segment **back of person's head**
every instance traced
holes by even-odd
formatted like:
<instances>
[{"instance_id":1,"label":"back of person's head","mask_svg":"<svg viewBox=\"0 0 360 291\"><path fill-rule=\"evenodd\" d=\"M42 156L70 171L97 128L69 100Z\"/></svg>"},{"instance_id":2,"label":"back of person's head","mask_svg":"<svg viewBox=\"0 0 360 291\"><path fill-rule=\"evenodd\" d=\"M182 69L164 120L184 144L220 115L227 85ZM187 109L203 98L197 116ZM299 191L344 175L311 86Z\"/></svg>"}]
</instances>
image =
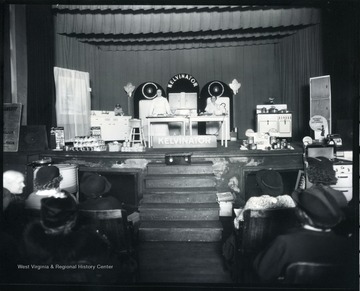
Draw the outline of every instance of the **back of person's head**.
<instances>
[{"instance_id":1,"label":"back of person's head","mask_svg":"<svg viewBox=\"0 0 360 291\"><path fill-rule=\"evenodd\" d=\"M262 194L265 194L276 197L277 196L282 195L284 191L283 182L281 175L276 171L272 170L261 170L256 173L256 181L262 192Z\"/></svg>"},{"instance_id":2,"label":"back of person's head","mask_svg":"<svg viewBox=\"0 0 360 291\"><path fill-rule=\"evenodd\" d=\"M12 170L8 170L3 173L3 188L8 190L8 193L7 191L3 191L3 211L4 211L9 208L10 203L23 201L26 197L23 195L23 189L25 186L24 179L25 181L24 175L20 172Z\"/></svg>"},{"instance_id":3,"label":"back of person's head","mask_svg":"<svg viewBox=\"0 0 360 291\"><path fill-rule=\"evenodd\" d=\"M35 189L39 190L43 190L54 189L59 188L62 177L59 168L55 166L43 166L37 170L35 175L34 184Z\"/></svg>"},{"instance_id":4,"label":"back of person's head","mask_svg":"<svg viewBox=\"0 0 360 291\"><path fill-rule=\"evenodd\" d=\"M6 189L13 194L21 194L23 191L24 186L25 188L24 179L24 175L20 172L12 170L8 170L3 173L3 188L7 188Z\"/></svg>"},{"instance_id":5,"label":"back of person's head","mask_svg":"<svg viewBox=\"0 0 360 291\"><path fill-rule=\"evenodd\" d=\"M69 195L64 198L49 197L41 199L41 224L47 234L67 234L76 224L77 216L77 212L78 208L75 199Z\"/></svg>"},{"instance_id":6,"label":"back of person's head","mask_svg":"<svg viewBox=\"0 0 360 291\"><path fill-rule=\"evenodd\" d=\"M314 157L309 157L308 159L307 157L308 166L306 170L309 181L314 184L332 185L336 184L337 180L334 169L333 168L333 164L328 158L324 157L320 157L312 158Z\"/></svg>"},{"instance_id":7,"label":"back of person's head","mask_svg":"<svg viewBox=\"0 0 360 291\"><path fill-rule=\"evenodd\" d=\"M87 199L94 199L100 197L105 194L109 192L111 188L111 183L106 179L107 178L96 173L84 173L84 174L81 179L80 184L80 189L82 193L85 197Z\"/></svg>"},{"instance_id":8,"label":"back of person's head","mask_svg":"<svg viewBox=\"0 0 360 291\"><path fill-rule=\"evenodd\" d=\"M300 219L303 224L307 224L314 227L323 229L327 229L331 228L335 226L343 220L344 216L340 206L334 197L325 191L320 187L312 187L302 191L300 190L295 191L292 193L292 197L296 204L298 209L298 215Z\"/></svg>"}]
</instances>

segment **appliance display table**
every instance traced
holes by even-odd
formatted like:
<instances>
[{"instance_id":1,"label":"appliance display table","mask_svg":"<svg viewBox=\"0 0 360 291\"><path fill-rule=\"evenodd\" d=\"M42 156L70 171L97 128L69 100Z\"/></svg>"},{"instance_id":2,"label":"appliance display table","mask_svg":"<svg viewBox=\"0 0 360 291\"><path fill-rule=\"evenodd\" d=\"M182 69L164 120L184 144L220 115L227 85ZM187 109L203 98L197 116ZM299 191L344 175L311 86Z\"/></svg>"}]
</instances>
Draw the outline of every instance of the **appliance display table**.
<instances>
[{"instance_id":1,"label":"appliance display table","mask_svg":"<svg viewBox=\"0 0 360 291\"><path fill-rule=\"evenodd\" d=\"M192 123L195 122L220 122L221 124L220 129L221 127L221 145L226 147L228 146L226 134L227 122L227 116L225 115L218 115L220 116L212 115L200 115L198 116L190 116L188 117L189 121L189 132L191 136L192 134Z\"/></svg>"},{"instance_id":2,"label":"appliance display table","mask_svg":"<svg viewBox=\"0 0 360 291\"><path fill-rule=\"evenodd\" d=\"M186 121L189 119L185 116L149 116L145 118L147 118L148 128L148 137L149 147L152 147L153 143L153 134L151 125L154 123L163 123L178 122L182 122L182 135L185 135L186 130L185 125L186 127Z\"/></svg>"}]
</instances>

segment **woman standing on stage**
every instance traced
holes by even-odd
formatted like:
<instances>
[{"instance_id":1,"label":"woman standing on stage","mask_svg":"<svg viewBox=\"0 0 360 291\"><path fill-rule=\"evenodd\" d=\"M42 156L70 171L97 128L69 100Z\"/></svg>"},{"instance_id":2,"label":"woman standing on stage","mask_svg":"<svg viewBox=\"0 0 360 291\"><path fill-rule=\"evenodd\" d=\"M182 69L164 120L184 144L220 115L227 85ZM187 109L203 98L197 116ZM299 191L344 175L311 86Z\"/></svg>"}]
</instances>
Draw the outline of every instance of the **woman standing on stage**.
<instances>
[{"instance_id":1,"label":"woman standing on stage","mask_svg":"<svg viewBox=\"0 0 360 291\"><path fill-rule=\"evenodd\" d=\"M164 97L162 95L162 91L161 89L157 89L157 93L155 98L152 101L150 105L149 112L149 116L159 117L164 116L172 115L172 114L168 100ZM169 130L168 123L164 122L165 123L157 123L153 125L152 126L152 135L155 136L164 136L169 135Z\"/></svg>"}]
</instances>

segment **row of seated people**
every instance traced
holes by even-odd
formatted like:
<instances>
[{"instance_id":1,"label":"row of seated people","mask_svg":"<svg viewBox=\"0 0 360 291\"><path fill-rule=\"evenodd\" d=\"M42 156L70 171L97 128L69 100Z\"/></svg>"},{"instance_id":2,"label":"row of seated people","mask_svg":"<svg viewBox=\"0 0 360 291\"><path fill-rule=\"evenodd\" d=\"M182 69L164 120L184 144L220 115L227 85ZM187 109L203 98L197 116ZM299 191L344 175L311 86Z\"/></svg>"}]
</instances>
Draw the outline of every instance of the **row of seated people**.
<instances>
[{"instance_id":1,"label":"row of seated people","mask_svg":"<svg viewBox=\"0 0 360 291\"><path fill-rule=\"evenodd\" d=\"M227 266L230 270L235 282L246 284L254 283L270 285L297 283L312 286L357 286L356 259L354 252L356 244L354 232L350 231L348 225L354 223L355 219L351 217L346 198L342 192L334 190L329 186L336 183L336 177L331 162L324 157L308 158L307 174L310 181L313 185L307 189L298 189L290 195L284 195L282 176L274 170L260 170L256 175L256 181L262 193L258 196L249 198L243 208L237 210L237 214L234 220L234 231L223 245L223 253ZM295 269L295 263L298 267L297 276L304 275L299 281L293 273L292 280L285 273ZM305 274L311 276L310 280Z\"/></svg>"},{"instance_id":2,"label":"row of seated people","mask_svg":"<svg viewBox=\"0 0 360 291\"><path fill-rule=\"evenodd\" d=\"M8 171L3 174L3 206L0 242L1 265L0 270L0 281L10 283L53 283L57 284L70 283L113 284L136 281L138 274L137 258L132 239L131 226L127 219L127 214L120 202L113 197L101 197L111 189L110 183L103 177L95 173L85 174L81 181L82 188L86 195L87 199L79 204L76 198L71 194L59 188L62 177L58 168L54 166L44 166L37 171L34 181L35 191L25 199L21 199L24 185L24 177L21 173L14 171Z\"/></svg>"}]
</instances>

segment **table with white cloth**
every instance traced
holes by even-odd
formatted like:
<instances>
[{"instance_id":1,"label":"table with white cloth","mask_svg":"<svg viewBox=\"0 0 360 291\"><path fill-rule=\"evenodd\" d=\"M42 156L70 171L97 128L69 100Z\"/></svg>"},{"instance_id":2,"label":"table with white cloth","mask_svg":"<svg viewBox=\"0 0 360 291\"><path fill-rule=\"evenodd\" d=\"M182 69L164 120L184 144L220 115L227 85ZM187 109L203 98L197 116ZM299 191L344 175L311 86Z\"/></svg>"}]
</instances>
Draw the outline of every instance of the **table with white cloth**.
<instances>
[{"instance_id":1,"label":"table with white cloth","mask_svg":"<svg viewBox=\"0 0 360 291\"><path fill-rule=\"evenodd\" d=\"M151 125L155 123L163 123L168 122L166 123L177 122L181 122L182 124L182 135L185 135L186 129L186 121L189 119L185 116L149 116L145 118L147 118L148 128L148 135L149 147L152 147L153 145L153 136L152 127Z\"/></svg>"},{"instance_id":2,"label":"table with white cloth","mask_svg":"<svg viewBox=\"0 0 360 291\"><path fill-rule=\"evenodd\" d=\"M190 116L188 117L189 121L189 134L192 135L192 123L195 122L220 122L221 134L221 145L227 147L227 139L226 135L227 121L227 115L201 115L197 116Z\"/></svg>"}]
</instances>

